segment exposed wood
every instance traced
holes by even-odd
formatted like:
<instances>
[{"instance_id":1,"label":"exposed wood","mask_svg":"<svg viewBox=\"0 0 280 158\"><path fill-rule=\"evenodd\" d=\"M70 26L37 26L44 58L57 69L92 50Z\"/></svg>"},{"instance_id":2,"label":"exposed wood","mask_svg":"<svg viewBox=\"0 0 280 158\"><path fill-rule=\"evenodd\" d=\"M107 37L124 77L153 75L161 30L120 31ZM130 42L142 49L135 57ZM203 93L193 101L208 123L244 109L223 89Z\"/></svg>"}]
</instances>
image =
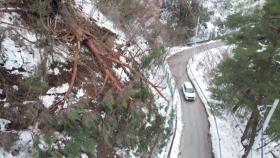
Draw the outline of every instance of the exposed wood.
<instances>
[{"instance_id":1,"label":"exposed wood","mask_svg":"<svg viewBox=\"0 0 280 158\"><path fill-rule=\"evenodd\" d=\"M58 106L57 105L62 105L66 101L73 90L78 71L78 64L80 48L81 45L85 46L90 52L93 56L95 60L99 65L99 69L103 77L103 83L101 87L98 91L103 90L106 84L109 83L118 91L123 91L125 86L121 84L120 79L116 75L113 69L113 65L114 66L122 68L125 73L131 81L137 78L140 80L145 82L156 90L160 96L164 98L168 102L167 98L161 93L161 87L153 83L142 74L140 69L135 65L138 65L134 58L139 57L140 59L141 53L139 51L135 54L128 57L122 54L117 52L113 52L110 47L106 44L105 38L110 35L105 31L103 35L99 32L92 28L92 23L86 20L79 10L76 9L72 1L55 1L57 4L57 14L61 16L62 21L56 21L55 17L42 17L39 13L23 8L0 8L0 12L17 12L25 14L33 14L30 16L38 16L45 27L45 30L49 30L56 40L72 44L75 44L75 48L73 50L73 62L71 78L69 82L69 87L67 91L64 95L63 101L56 102L56 108L49 108L55 111ZM126 60L122 62L121 57ZM134 63L131 65L127 63Z\"/></svg>"},{"instance_id":2,"label":"exposed wood","mask_svg":"<svg viewBox=\"0 0 280 158\"><path fill-rule=\"evenodd\" d=\"M60 13L64 21L67 25L71 31L76 37L77 40L82 41L83 37L84 37L84 33L82 28L78 24L72 15L69 11L69 8L67 6L71 4L69 4L64 3L60 5L60 9L59 13Z\"/></svg>"},{"instance_id":3,"label":"exposed wood","mask_svg":"<svg viewBox=\"0 0 280 158\"><path fill-rule=\"evenodd\" d=\"M156 85L149 80L142 74L141 73L138 69L138 71L133 68L127 64L125 63L120 62L120 61L110 57L108 57L106 58L114 62L119 64L120 65L124 68L127 68L132 72L139 78L145 82L147 83L154 88L157 92L165 101L169 102L169 100L162 94L157 85Z\"/></svg>"},{"instance_id":4,"label":"exposed wood","mask_svg":"<svg viewBox=\"0 0 280 158\"><path fill-rule=\"evenodd\" d=\"M68 89L64 96L64 100L66 100L71 92L74 86L75 81L77 76L77 70L78 56L80 48L80 43L78 40L76 48L75 47L73 52L74 52L73 62L72 73L70 84Z\"/></svg>"},{"instance_id":5,"label":"exposed wood","mask_svg":"<svg viewBox=\"0 0 280 158\"><path fill-rule=\"evenodd\" d=\"M119 82L118 82L116 78L112 73L111 68L109 68L109 67L103 59L100 54L101 54L100 52L95 45L94 45L92 40L89 39L85 41L86 44L90 50L96 58L98 62L101 66L103 70L103 72L105 76L105 78L108 77L111 81L113 86L119 91L123 91L123 89Z\"/></svg>"}]
</instances>

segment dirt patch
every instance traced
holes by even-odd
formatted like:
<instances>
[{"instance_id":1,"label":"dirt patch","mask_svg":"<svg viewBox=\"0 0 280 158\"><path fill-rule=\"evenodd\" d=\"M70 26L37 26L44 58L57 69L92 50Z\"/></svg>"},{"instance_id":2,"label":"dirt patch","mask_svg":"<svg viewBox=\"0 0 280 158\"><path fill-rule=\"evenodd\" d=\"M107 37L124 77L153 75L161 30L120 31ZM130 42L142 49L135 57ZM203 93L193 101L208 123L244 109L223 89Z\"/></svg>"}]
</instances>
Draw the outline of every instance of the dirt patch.
<instances>
[{"instance_id":1,"label":"dirt patch","mask_svg":"<svg viewBox=\"0 0 280 158\"><path fill-rule=\"evenodd\" d=\"M11 147L15 144L12 144L18 139L18 135L13 133L10 133L0 132L0 148L4 148L6 151L10 151Z\"/></svg>"}]
</instances>

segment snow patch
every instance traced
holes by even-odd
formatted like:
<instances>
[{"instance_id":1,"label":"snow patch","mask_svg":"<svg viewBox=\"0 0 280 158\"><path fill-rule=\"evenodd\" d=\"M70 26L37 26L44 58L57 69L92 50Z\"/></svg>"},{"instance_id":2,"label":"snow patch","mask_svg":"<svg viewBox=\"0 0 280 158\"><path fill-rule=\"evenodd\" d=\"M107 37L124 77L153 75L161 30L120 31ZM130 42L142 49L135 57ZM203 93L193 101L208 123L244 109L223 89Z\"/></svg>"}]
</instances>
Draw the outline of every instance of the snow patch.
<instances>
[{"instance_id":1,"label":"snow patch","mask_svg":"<svg viewBox=\"0 0 280 158\"><path fill-rule=\"evenodd\" d=\"M62 84L61 86L55 87L52 88L47 91L47 94L61 94L66 93L69 87L69 84L67 83Z\"/></svg>"},{"instance_id":2,"label":"snow patch","mask_svg":"<svg viewBox=\"0 0 280 158\"><path fill-rule=\"evenodd\" d=\"M85 93L83 89L82 88L78 90L76 96L78 98L79 98L85 95Z\"/></svg>"},{"instance_id":3,"label":"snow patch","mask_svg":"<svg viewBox=\"0 0 280 158\"><path fill-rule=\"evenodd\" d=\"M56 68L58 67L54 68L54 75L59 75L60 73L58 68Z\"/></svg>"},{"instance_id":4,"label":"snow patch","mask_svg":"<svg viewBox=\"0 0 280 158\"><path fill-rule=\"evenodd\" d=\"M5 126L10 123L12 122L9 120L4 119L0 118L0 132L6 131L6 130Z\"/></svg>"},{"instance_id":5,"label":"snow patch","mask_svg":"<svg viewBox=\"0 0 280 158\"><path fill-rule=\"evenodd\" d=\"M3 105L5 108L10 106L10 103L4 103L4 105Z\"/></svg>"},{"instance_id":6,"label":"snow patch","mask_svg":"<svg viewBox=\"0 0 280 158\"><path fill-rule=\"evenodd\" d=\"M20 90L19 89L17 85L13 85L12 88L16 91Z\"/></svg>"},{"instance_id":7,"label":"snow patch","mask_svg":"<svg viewBox=\"0 0 280 158\"><path fill-rule=\"evenodd\" d=\"M87 154L83 153L81 154L81 158L88 158Z\"/></svg>"},{"instance_id":8,"label":"snow patch","mask_svg":"<svg viewBox=\"0 0 280 158\"><path fill-rule=\"evenodd\" d=\"M54 54L48 56L48 65L49 65L54 62L61 63L67 63L68 61L69 59L70 61L71 55L71 54L68 49L67 46L63 45L58 45L54 47L53 48L54 52L55 52L57 53L52 53Z\"/></svg>"},{"instance_id":9,"label":"snow patch","mask_svg":"<svg viewBox=\"0 0 280 158\"><path fill-rule=\"evenodd\" d=\"M20 131L17 133L19 140L14 143L15 144L11 147L13 151L14 150L18 151L18 154L15 156L14 156L9 152L7 152L3 150L0 148L0 158L20 158L31 157L30 152L32 150L33 142L33 135L32 131L28 130L25 131Z\"/></svg>"},{"instance_id":10,"label":"snow patch","mask_svg":"<svg viewBox=\"0 0 280 158\"><path fill-rule=\"evenodd\" d=\"M2 50L4 58L5 59L0 59L0 63L3 63L5 68L12 71L11 73L14 74L21 74L26 77L30 76L30 75L35 73L37 69L37 67L41 61L39 50L32 45L31 45L26 42L23 42L27 45L30 45L27 48L23 46L16 44L11 38L7 37L3 40L2 45ZM24 71L19 71L20 67Z\"/></svg>"},{"instance_id":11,"label":"snow patch","mask_svg":"<svg viewBox=\"0 0 280 158\"><path fill-rule=\"evenodd\" d=\"M29 131L20 131L19 134L19 139L21 144L28 144L32 142L32 137L33 139L32 133Z\"/></svg>"},{"instance_id":12,"label":"snow patch","mask_svg":"<svg viewBox=\"0 0 280 158\"><path fill-rule=\"evenodd\" d=\"M258 44L261 46L261 49L258 49L257 52L263 52L267 50L267 45L263 44L259 42Z\"/></svg>"},{"instance_id":13,"label":"snow patch","mask_svg":"<svg viewBox=\"0 0 280 158\"><path fill-rule=\"evenodd\" d=\"M123 32L116 28L116 26L107 18L96 8L96 1L88 0L75 0L76 4L87 17L94 19L94 20L98 26L103 27L111 31L119 36L125 37L125 34Z\"/></svg>"},{"instance_id":14,"label":"snow patch","mask_svg":"<svg viewBox=\"0 0 280 158\"><path fill-rule=\"evenodd\" d=\"M149 111L148 110L146 107L145 107L141 108L141 109L144 114L148 114Z\"/></svg>"},{"instance_id":15,"label":"snow patch","mask_svg":"<svg viewBox=\"0 0 280 158\"><path fill-rule=\"evenodd\" d=\"M25 105L28 104L33 104L37 102L35 101L25 101L21 104Z\"/></svg>"},{"instance_id":16,"label":"snow patch","mask_svg":"<svg viewBox=\"0 0 280 158\"><path fill-rule=\"evenodd\" d=\"M42 102L45 108L49 108L52 104L53 106L54 100L55 102L55 97L57 96L53 95L46 95L44 96L40 96L39 98Z\"/></svg>"}]
</instances>

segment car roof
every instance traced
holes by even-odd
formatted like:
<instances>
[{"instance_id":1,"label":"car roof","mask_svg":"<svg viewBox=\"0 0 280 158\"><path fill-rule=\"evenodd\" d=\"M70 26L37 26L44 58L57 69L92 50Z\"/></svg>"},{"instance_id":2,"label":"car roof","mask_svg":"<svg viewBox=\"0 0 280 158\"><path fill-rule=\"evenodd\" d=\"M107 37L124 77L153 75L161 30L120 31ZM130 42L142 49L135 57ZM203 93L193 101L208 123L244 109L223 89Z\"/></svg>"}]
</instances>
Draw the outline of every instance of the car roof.
<instances>
[{"instance_id":1,"label":"car roof","mask_svg":"<svg viewBox=\"0 0 280 158\"><path fill-rule=\"evenodd\" d=\"M192 84L189 82L184 82L184 86L187 88L193 88Z\"/></svg>"}]
</instances>

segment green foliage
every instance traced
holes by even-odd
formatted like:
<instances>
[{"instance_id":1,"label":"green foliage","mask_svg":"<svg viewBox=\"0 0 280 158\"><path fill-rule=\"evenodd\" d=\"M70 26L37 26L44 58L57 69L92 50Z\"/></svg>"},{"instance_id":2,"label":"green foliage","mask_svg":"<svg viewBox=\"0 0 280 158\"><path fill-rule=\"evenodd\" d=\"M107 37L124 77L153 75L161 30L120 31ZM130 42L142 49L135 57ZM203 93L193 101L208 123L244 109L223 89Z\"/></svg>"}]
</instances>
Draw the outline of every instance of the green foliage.
<instances>
[{"instance_id":1,"label":"green foliage","mask_svg":"<svg viewBox=\"0 0 280 158\"><path fill-rule=\"evenodd\" d=\"M36 148L33 157L57 157L57 155L64 155L71 158L78 157L82 153L86 153L90 156L96 154L95 151L99 152L114 153L112 147L123 148L131 150L137 149L136 154L140 155L140 157L148 157L151 146L158 145L162 148L166 142L165 140L170 134L170 130L165 129L164 124L164 119L158 112L157 107L153 105L152 98L153 100L152 94L147 86L140 88L139 84L135 84L122 93L116 94L110 91L108 91L102 100L94 105L84 105L74 106L68 109L56 118L52 116L46 116L47 122L58 128L65 135L69 136L71 140L63 140L66 146L62 149L54 149L52 144L56 143L60 140L52 135L48 136L45 136L44 140L48 145L49 147L47 151L42 151L38 148L39 140L33 144ZM146 108L147 112L143 113L142 108Z\"/></svg>"},{"instance_id":2,"label":"green foliage","mask_svg":"<svg viewBox=\"0 0 280 158\"><path fill-rule=\"evenodd\" d=\"M151 145L156 144L161 145L165 143L164 140L169 136L170 136L168 132L166 134L162 133L166 130L163 123L164 118L154 111L150 111L146 116L137 112L132 112L132 118L131 122L128 122L127 127L128 128L122 129L122 130L117 137L117 144L121 147L126 146L124 147L128 147L131 150L137 149L137 152L143 156L140 157L147 157L149 152L149 149ZM145 119L143 118L148 118L147 120L150 124L151 125L146 127ZM162 143L158 144L158 141L155 140L157 139L162 141Z\"/></svg>"},{"instance_id":3,"label":"green foliage","mask_svg":"<svg viewBox=\"0 0 280 158\"><path fill-rule=\"evenodd\" d=\"M165 53L165 49L163 45L158 48L154 50L144 57L142 59L140 66L142 68L149 68L153 62L153 61L157 61L159 62L154 64L159 64L161 60L162 61L163 61L164 53Z\"/></svg>"},{"instance_id":4,"label":"green foliage","mask_svg":"<svg viewBox=\"0 0 280 158\"><path fill-rule=\"evenodd\" d=\"M100 121L98 120L97 116L94 116L93 113L85 112L85 109L79 108L71 108L63 114L59 121L55 122L54 118L50 116L48 118L48 122L58 127L62 128L66 135L70 136L71 138L70 140L66 141L64 149L60 149L65 153L67 157L74 158L78 157L83 152L92 154L94 150L96 143L96 139L95 135L97 131L97 127ZM44 137L44 141L49 147L47 151L42 151L38 146L40 140L35 141L34 145L36 148L35 152L33 153L33 157L61 157L61 153L57 150L52 147L52 144L56 143L59 139L51 135L47 135Z\"/></svg>"},{"instance_id":5,"label":"green foliage","mask_svg":"<svg viewBox=\"0 0 280 158\"><path fill-rule=\"evenodd\" d=\"M239 28L248 27L248 25L251 26L256 22L257 22L259 19L260 21L259 16L261 13L261 11L260 10L256 11L256 12L249 15L243 15L243 13L237 13L232 15L227 18L226 26L229 28Z\"/></svg>"},{"instance_id":6,"label":"green foliage","mask_svg":"<svg viewBox=\"0 0 280 158\"><path fill-rule=\"evenodd\" d=\"M189 4L188 2L184 1L179 1L177 5L173 5L169 6L169 9L173 12L174 16L171 18L172 22L170 23L177 23L179 26L184 27L188 27L186 28L192 29L196 27L198 16L200 16L202 22L205 22L210 20L209 15L207 11L198 2L194 1L191 1L193 2Z\"/></svg>"},{"instance_id":7,"label":"green foliage","mask_svg":"<svg viewBox=\"0 0 280 158\"><path fill-rule=\"evenodd\" d=\"M48 124L54 124L55 122L55 118L51 115L47 115L47 120Z\"/></svg>"},{"instance_id":8,"label":"green foliage","mask_svg":"<svg viewBox=\"0 0 280 158\"><path fill-rule=\"evenodd\" d=\"M62 156L58 151L52 150L46 150L48 151L42 150L40 147L39 149L40 139L39 137L35 137L34 140L33 147L34 145L35 149L32 154L32 158L50 158L48 157L56 158L60 158ZM41 141L43 141L48 145L47 148L50 148L51 144L55 143L56 140L58 140L54 137L50 135L46 135Z\"/></svg>"},{"instance_id":9,"label":"green foliage","mask_svg":"<svg viewBox=\"0 0 280 158\"><path fill-rule=\"evenodd\" d=\"M81 152L90 153L92 153L95 147L96 143L95 137L94 135L96 131L99 122L96 117L92 117L93 113L86 113L82 110L79 108L74 108L67 112L65 116L64 114L64 119L62 123L62 124L64 128L71 138L71 139L65 146L65 151L67 156L71 158L74 158L79 156Z\"/></svg>"},{"instance_id":10,"label":"green foliage","mask_svg":"<svg viewBox=\"0 0 280 158\"><path fill-rule=\"evenodd\" d=\"M279 122L280 118L280 110L279 105L275 112L273 116L273 119L270 123L270 127L267 131L269 135L273 138L277 138L275 139L280 140L280 131L279 133L280 126Z\"/></svg>"},{"instance_id":11,"label":"green foliage","mask_svg":"<svg viewBox=\"0 0 280 158\"><path fill-rule=\"evenodd\" d=\"M87 112L83 115L82 120L82 127L86 128L85 129L85 130L89 130L96 131L98 130L98 125L100 122L100 115L99 117L96 113L88 112Z\"/></svg>"},{"instance_id":12,"label":"green foliage","mask_svg":"<svg viewBox=\"0 0 280 158\"><path fill-rule=\"evenodd\" d=\"M72 136L71 140L67 143L64 150L67 156L67 157L72 158L80 157L78 156L83 152L87 153L91 153L92 154L95 147L95 141L94 137L92 137L89 130L85 131L84 129L79 129L74 132L73 131L71 136Z\"/></svg>"},{"instance_id":13,"label":"green foliage","mask_svg":"<svg viewBox=\"0 0 280 158\"><path fill-rule=\"evenodd\" d=\"M152 96L153 98L153 95L151 91L148 86L145 86L141 88L139 92L135 94L135 97L141 99L141 101L144 101L150 99Z\"/></svg>"},{"instance_id":14,"label":"green foliage","mask_svg":"<svg viewBox=\"0 0 280 158\"><path fill-rule=\"evenodd\" d=\"M39 78L29 77L30 78L26 78L22 80L21 81L21 86L25 87L28 91L34 94L39 94L47 90L48 88L48 84L43 82L41 82Z\"/></svg>"},{"instance_id":15,"label":"green foliage","mask_svg":"<svg viewBox=\"0 0 280 158\"><path fill-rule=\"evenodd\" d=\"M279 36L280 24L280 9L279 11L280 1L276 0L268 0L262 9L257 9L253 12L247 15L243 13L240 13L230 16L226 24L231 29L237 30L226 36L225 38L229 44L235 44L236 46L233 50L234 56L223 61L218 67L214 83L211 89L214 98L223 101L227 107L234 111L238 108L246 109L251 112L259 113L257 105L262 104L266 105L271 104L274 100L280 96L280 71L279 58L280 40ZM279 135L280 128L278 124L280 120L279 118L280 114L276 113L271 122L271 126L269 126L270 135ZM265 99L259 99L263 97Z\"/></svg>"},{"instance_id":16,"label":"green foliage","mask_svg":"<svg viewBox=\"0 0 280 158\"><path fill-rule=\"evenodd\" d=\"M79 109L74 109L74 108L72 109L68 109L70 110L66 113L65 114L63 119L62 120L62 124L64 129L68 131L70 131L79 127L82 120L82 115L83 111Z\"/></svg>"},{"instance_id":17,"label":"green foliage","mask_svg":"<svg viewBox=\"0 0 280 158\"><path fill-rule=\"evenodd\" d=\"M116 104L114 99L112 95L113 94L107 93L104 98L103 101L104 99L104 105L106 109L106 111L112 111L114 107L115 103Z\"/></svg>"}]
</instances>

